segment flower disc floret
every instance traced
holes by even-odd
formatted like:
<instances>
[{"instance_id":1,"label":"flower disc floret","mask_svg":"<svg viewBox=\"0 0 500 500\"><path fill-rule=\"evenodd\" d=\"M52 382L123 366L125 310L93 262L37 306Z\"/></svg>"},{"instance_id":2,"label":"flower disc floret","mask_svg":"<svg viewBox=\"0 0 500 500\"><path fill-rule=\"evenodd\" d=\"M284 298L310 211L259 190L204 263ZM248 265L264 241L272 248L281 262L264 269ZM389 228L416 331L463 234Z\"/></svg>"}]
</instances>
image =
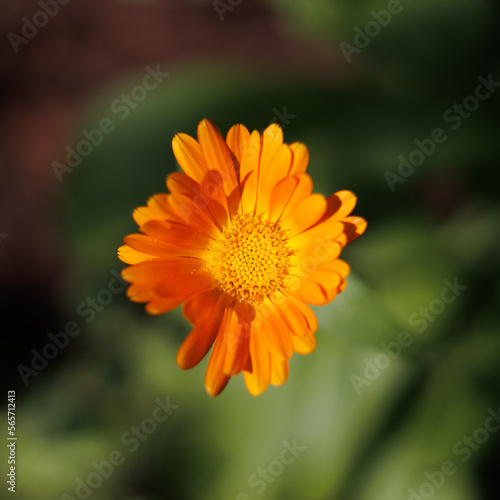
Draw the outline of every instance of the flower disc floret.
<instances>
[{"instance_id":1,"label":"flower disc floret","mask_svg":"<svg viewBox=\"0 0 500 500\"><path fill-rule=\"evenodd\" d=\"M290 249L286 244L286 233L276 224L271 224L260 216L255 216L251 214L236 214L211 249L211 270L215 276L218 288L240 302L246 302L251 305L255 305L261 302L264 297L270 295L284 287L289 265L289 257L292 253Z\"/></svg>"}]
</instances>

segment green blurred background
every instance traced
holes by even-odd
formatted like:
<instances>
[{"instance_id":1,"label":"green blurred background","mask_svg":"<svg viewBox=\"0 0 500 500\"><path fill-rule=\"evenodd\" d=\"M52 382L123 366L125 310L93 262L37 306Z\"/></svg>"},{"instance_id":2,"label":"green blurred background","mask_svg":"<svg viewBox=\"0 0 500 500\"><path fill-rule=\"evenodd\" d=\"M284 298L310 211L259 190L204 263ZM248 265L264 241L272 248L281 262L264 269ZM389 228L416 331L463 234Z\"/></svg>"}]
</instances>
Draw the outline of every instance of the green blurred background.
<instances>
[{"instance_id":1,"label":"green blurred background","mask_svg":"<svg viewBox=\"0 0 500 500\"><path fill-rule=\"evenodd\" d=\"M17 499L72 498L140 500L183 499L419 500L488 500L499 498L500 437L493 415L500 421L500 318L500 217L498 145L499 90L495 90L454 130L443 114L475 93L479 77L499 79L499 4L485 0L400 0L401 11L348 62L339 44L354 44L354 36L379 12L395 2L326 0L201 2L168 2L170 28L178 26L167 55L157 55L151 39L151 56L133 62L88 85L58 122L62 130L41 169L49 187L46 227L56 271L30 287L30 267L37 268L37 244L18 237L16 220L5 215L0 257L4 270L19 263L15 292L11 280L4 280L5 332L10 349L5 389L17 389ZM195 135L197 123L207 116L225 133L235 122L260 131L274 120L282 126L286 142L303 141L311 152L309 171L317 191L327 195L344 188L356 192L359 201L354 213L368 219L368 231L342 253L352 269L346 290L332 304L316 309L319 320L318 347L312 355L291 358L289 382L256 398L247 393L241 376L234 378L221 396L212 400L202 388L206 361L187 373L175 366L175 352L190 329L179 310L154 318L126 298L124 290L107 292L114 274L125 266L115 256L124 236L137 230L130 213L152 194L165 191L165 175L177 169L170 142L176 131ZM59 183L52 162L65 163L66 145L73 148L106 117L116 127ZM448 136L411 174L389 187L387 171L398 175L399 155L405 158L438 127ZM39 373L21 376L22 366L32 368L33 348L41 352L49 342L48 333L60 332L73 320L81 330ZM111 104L140 85L150 65L170 74L122 119ZM164 422L153 422L158 399L178 405ZM109 474L96 475L94 464L109 461L112 453L122 459ZM149 9L151 2L111 2L114 9ZM284 464L285 443L298 446L295 458ZM68 91L67 82L39 91L57 95ZM141 17L132 36L147 35L148 23ZM21 194L18 203L42 190L36 186ZM14 164L5 153L2 160L7 177ZM141 433L133 447L128 440L135 425ZM40 119L32 135L46 133ZM91 299L97 300L94 314L86 312ZM16 240L29 248L16 255ZM54 77L67 75L62 64ZM85 82L83 71L71 81ZM194 30L193 15L204 29ZM27 148L21 140L11 148ZM19 31L19 11L13 25ZM22 64L22 52L13 64ZM37 37L28 48L36 50Z\"/></svg>"}]
</instances>

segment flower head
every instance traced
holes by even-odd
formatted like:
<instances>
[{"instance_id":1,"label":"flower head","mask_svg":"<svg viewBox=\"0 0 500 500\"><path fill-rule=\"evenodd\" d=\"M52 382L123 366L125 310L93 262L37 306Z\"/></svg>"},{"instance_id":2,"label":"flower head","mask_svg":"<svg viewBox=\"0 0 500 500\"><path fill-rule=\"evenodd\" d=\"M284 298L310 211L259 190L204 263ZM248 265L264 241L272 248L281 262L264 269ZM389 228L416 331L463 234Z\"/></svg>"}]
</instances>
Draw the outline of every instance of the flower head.
<instances>
[{"instance_id":1,"label":"flower head","mask_svg":"<svg viewBox=\"0 0 500 500\"><path fill-rule=\"evenodd\" d=\"M288 377L288 362L293 353L308 354L315 349L316 316L308 304L321 305L328 303L345 288L349 266L338 258L343 247L363 233L367 225L363 218L350 215L357 199L350 191L340 191L327 198L312 192L312 181L306 172L309 156L306 146L300 143L284 144L281 127L273 123L260 134L237 124L230 129L225 140L216 126L206 118L198 125L198 142L186 134L178 133L172 141L174 154L184 173L176 172L167 176L168 193L151 196L146 206L137 208L133 214L141 233L128 235L119 250L120 260L131 265L122 271L124 279L130 283L127 293L132 301L147 303L146 310L152 314L164 313L182 304L184 315L194 327L178 350L177 364L186 370L198 364L212 347L205 379L206 390L211 396L219 395L233 375L243 372L248 391L255 396L264 392L269 384L282 385Z\"/></svg>"}]
</instances>

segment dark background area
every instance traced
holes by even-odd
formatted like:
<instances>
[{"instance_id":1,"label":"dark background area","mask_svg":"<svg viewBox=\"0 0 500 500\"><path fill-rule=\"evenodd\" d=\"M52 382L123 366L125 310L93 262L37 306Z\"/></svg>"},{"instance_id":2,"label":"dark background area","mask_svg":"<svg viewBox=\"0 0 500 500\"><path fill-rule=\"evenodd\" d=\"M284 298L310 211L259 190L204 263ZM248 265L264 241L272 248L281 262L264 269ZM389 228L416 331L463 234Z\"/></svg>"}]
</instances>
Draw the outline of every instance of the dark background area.
<instances>
[{"instance_id":1,"label":"dark background area","mask_svg":"<svg viewBox=\"0 0 500 500\"><path fill-rule=\"evenodd\" d=\"M484 431L488 417L499 412L500 217L498 144L499 86L492 82L484 100L471 98L482 81L500 82L500 8L494 0L402 0L384 27L377 21L394 1L165 1L71 0L45 19L40 2L4 1L0 20L0 308L6 346L3 390L16 390L17 436L17 496L22 499L78 498L78 480L91 483L95 468L117 450L125 460L89 491L94 499L226 498L305 499L401 500L416 496L441 500L498 499L499 431ZM125 235L137 230L130 213L153 193L165 191L164 177L177 168L169 141L177 131L195 135L197 123L207 116L225 133L236 122L261 131L273 120L282 126L286 142L303 141L311 153L310 171L316 191L326 194L348 188L359 196L355 213L368 219L368 231L342 254L352 267L347 289L332 304L318 309L318 350L309 356L293 356L289 382L253 399L238 376L218 399L210 399L203 390L204 363L187 373L175 365L175 352L189 329L179 310L157 318L146 315L142 305L129 302L114 275L124 267L115 254ZM260 490L251 477L277 460L285 445L295 440L306 449ZM146 428L156 406L167 398L179 406L132 450L123 436L134 426ZM75 149L106 118L115 126L74 168L61 171L69 149ZM398 169L401 159L419 158L417 141L423 141L431 152L411 171ZM149 67L167 73L154 89L138 92ZM80 332L52 352L53 336L75 323ZM397 342L402 331L412 340L390 359L383 349ZM131 94L144 97L119 114L113 104ZM448 460L456 466L440 485L438 472ZM428 143L435 129L443 129L443 143ZM36 19L41 24L36 33L25 26ZM345 43L356 49L347 59ZM7 402L0 408L7 421Z\"/></svg>"}]
</instances>

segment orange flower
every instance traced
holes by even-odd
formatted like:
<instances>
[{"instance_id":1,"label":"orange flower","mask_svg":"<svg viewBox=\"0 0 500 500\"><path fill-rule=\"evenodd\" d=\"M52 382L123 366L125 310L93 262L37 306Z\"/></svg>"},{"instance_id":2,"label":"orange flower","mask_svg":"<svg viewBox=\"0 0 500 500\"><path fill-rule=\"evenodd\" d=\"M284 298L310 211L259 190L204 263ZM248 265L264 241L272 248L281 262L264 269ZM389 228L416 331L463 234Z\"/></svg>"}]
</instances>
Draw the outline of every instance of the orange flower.
<instances>
[{"instance_id":1,"label":"orange flower","mask_svg":"<svg viewBox=\"0 0 500 500\"><path fill-rule=\"evenodd\" d=\"M177 364L184 369L192 368L200 362L213 345L206 373L205 386L209 395L216 396L223 390L231 377L242 371L249 392L255 396L264 392L269 384L280 385L287 381L288 362L293 352L308 354L316 347L317 319L308 304L321 305L328 303L345 288L349 266L338 257L343 247L363 233L366 227L364 219L350 215L357 199L350 191L340 191L325 199L321 194L312 194L312 180L306 173L309 156L306 146L300 143L284 144L281 127L273 123L260 135L257 130L250 133L243 125L235 125L229 131L225 140L216 126L205 118L198 126L198 142L186 134L178 133L172 143L174 154L184 173L176 172L168 175L166 183L170 193L151 196L146 207L138 207L132 214L142 233L129 235L119 250L119 258L130 266L122 271L123 278L131 283L127 293L132 302L147 302L146 309L151 315L164 313L182 304L184 315L194 327L177 352Z\"/></svg>"}]
</instances>

